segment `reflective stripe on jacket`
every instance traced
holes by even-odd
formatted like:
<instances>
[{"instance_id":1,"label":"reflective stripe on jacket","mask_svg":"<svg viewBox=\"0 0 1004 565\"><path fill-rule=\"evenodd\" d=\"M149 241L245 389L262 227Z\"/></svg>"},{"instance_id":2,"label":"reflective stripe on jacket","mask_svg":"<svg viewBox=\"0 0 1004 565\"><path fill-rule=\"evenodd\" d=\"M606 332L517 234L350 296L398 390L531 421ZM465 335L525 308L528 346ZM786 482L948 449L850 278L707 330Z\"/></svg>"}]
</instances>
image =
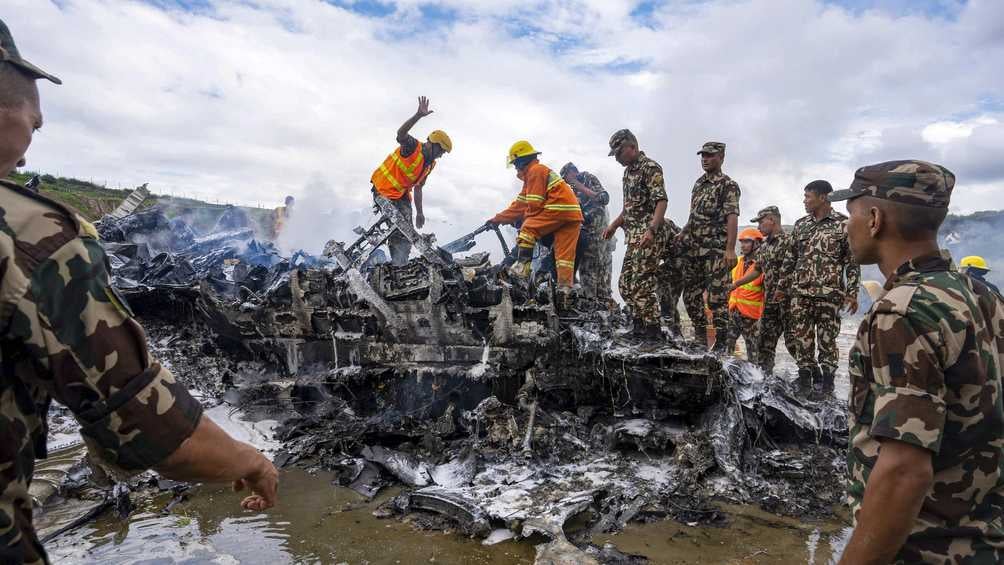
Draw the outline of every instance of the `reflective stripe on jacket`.
<instances>
[{"instance_id":1,"label":"reflective stripe on jacket","mask_svg":"<svg viewBox=\"0 0 1004 565\"><path fill-rule=\"evenodd\" d=\"M764 290L763 283L764 277L762 273L759 277L735 289L729 296L729 309L739 311L742 316L752 319L760 319L764 308ZM731 273L733 282L740 280L754 268L755 262L751 261L747 263L744 256L739 256L736 264Z\"/></svg>"},{"instance_id":2,"label":"reflective stripe on jacket","mask_svg":"<svg viewBox=\"0 0 1004 565\"><path fill-rule=\"evenodd\" d=\"M422 185L435 166L435 160L426 166L422 149L422 142L418 142L413 152L407 157L401 157L401 147L396 148L373 173L371 177L371 182L379 194L390 200L397 200L406 196L410 197L410 192L414 187Z\"/></svg>"},{"instance_id":3,"label":"reflective stripe on jacket","mask_svg":"<svg viewBox=\"0 0 1004 565\"><path fill-rule=\"evenodd\" d=\"M534 160L525 170L523 188L506 210L502 211L493 218L494 222L502 224L512 224L520 220L536 216L557 221L583 221L583 215L578 200L571 187L554 171Z\"/></svg>"}]
</instances>

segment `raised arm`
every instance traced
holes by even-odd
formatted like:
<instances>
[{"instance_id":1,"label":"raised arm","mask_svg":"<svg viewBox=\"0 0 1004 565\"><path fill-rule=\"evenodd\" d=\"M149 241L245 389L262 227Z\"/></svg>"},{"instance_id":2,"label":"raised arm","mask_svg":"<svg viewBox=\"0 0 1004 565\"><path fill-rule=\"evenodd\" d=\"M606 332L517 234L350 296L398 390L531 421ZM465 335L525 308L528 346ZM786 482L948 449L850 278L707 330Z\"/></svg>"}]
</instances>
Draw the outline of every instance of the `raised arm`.
<instances>
[{"instance_id":1,"label":"raised arm","mask_svg":"<svg viewBox=\"0 0 1004 565\"><path fill-rule=\"evenodd\" d=\"M429 101L425 96L420 96L418 100L418 108L414 115L404 122L397 131L397 141L400 145L408 140L410 130L420 119L433 113L429 108Z\"/></svg>"}]
</instances>

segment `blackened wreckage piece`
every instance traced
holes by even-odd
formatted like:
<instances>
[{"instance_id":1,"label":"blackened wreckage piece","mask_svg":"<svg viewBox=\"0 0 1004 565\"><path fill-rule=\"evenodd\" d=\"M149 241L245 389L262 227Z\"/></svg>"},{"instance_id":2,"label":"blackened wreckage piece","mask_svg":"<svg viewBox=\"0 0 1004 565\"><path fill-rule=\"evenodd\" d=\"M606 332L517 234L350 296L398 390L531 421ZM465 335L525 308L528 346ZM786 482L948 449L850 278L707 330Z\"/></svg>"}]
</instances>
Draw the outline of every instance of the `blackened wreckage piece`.
<instances>
[{"instance_id":1,"label":"blackened wreckage piece","mask_svg":"<svg viewBox=\"0 0 1004 565\"><path fill-rule=\"evenodd\" d=\"M558 312L547 278L523 288L481 252L460 259L414 230L393 208L383 207L381 217L352 243L329 242L323 256L282 257L272 244L255 241L248 226L228 225L225 231L198 236L184 222L170 221L157 208L101 222L116 285L152 332L168 332L184 323L186 340L219 364L219 371L175 371L192 385L239 406L251 417L262 415L281 420L276 434L285 447L276 463L335 470L339 482L370 498L393 481L408 488L384 507L384 513L420 513L434 523L482 538L501 527L517 536L554 539L542 552L564 548L569 539L581 547L590 533L621 529L628 521L676 517L685 520L716 519L720 514L706 505L713 498L759 503L771 510L804 515L824 515L842 497L840 448L846 443L846 410L835 401L811 402L795 394L782 379L765 378L752 365L671 347L644 347L628 338L616 319L583 302ZM378 260L377 248L398 228L414 243L418 256L400 268ZM451 249L471 250L471 238L463 238ZM178 355L175 364L192 362L192 356Z\"/></svg>"}]
</instances>

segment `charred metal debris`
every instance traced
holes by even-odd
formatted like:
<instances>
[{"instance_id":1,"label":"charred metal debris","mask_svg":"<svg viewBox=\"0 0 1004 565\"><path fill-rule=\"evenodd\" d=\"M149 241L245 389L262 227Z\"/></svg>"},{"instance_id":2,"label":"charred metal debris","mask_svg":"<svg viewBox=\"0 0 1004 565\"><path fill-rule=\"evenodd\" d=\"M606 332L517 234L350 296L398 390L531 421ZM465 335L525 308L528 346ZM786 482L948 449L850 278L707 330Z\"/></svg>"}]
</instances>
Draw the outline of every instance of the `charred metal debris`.
<instances>
[{"instance_id":1,"label":"charred metal debris","mask_svg":"<svg viewBox=\"0 0 1004 565\"><path fill-rule=\"evenodd\" d=\"M109 255L114 283L149 330L155 353L193 388L242 410L252 419L276 419L277 464L335 471L336 482L371 498L385 485L405 485L402 493L380 508L384 515L411 514L414 522L490 540L532 536L551 540L551 551L573 541L581 548L591 533L616 531L629 522L673 518L690 523L716 523L726 519L710 502L715 499L758 504L773 513L824 517L842 500L847 409L836 400L810 401L795 393L783 378L766 378L747 362L694 353L668 343L658 348L629 340L621 318L573 296L571 304L556 305L552 284L546 275L525 286L507 279L504 264L492 264L486 252L454 257L473 248L473 235L442 247L416 231L389 206L370 228L357 228L354 243L330 242L320 258L301 253L284 258L272 244L254 240L252 228L232 219L214 233L200 234L156 208L103 220L99 227ZM377 249L396 228L412 240L416 252L407 266L391 266Z\"/></svg>"}]
</instances>

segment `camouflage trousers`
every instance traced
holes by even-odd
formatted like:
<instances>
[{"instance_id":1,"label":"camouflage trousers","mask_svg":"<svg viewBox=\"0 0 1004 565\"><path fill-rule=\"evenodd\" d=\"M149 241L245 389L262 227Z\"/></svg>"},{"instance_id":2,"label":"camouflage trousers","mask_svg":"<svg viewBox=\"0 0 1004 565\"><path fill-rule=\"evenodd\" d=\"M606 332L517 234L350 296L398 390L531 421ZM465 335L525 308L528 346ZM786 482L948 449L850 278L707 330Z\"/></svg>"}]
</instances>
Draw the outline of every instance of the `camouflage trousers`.
<instances>
[{"instance_id":1,"label":"camouflage trousers","mask_svg":"<svg viewBox=\"0 0 1004 565\"><path fill-rule=\"evenodd\" d=\"M659 245L651 245L645 248L629 244L626 251L619 280L619 287L620 293L629 308L633 318L647 325L651 326L660 324L660 311L659 298L657 291L659 260L658 253Z\"/></svg>"},{"instance_id":2,"label":"camouflage trousers","mask_svg":"<svg viewBox=\"0 0 1004 565\"><path fill-rule=\"evenodd\" d=\"M411 241L396 229L388 239L387 244L391 254L392 265L399 266L407 265L412 246ZM404 197L399 199L390 201L398 211L414 226L412 203L409 198Z\"/></svg>"},{"instance_id":3,"label":"camouflage trousers","mask_svg":"<svg viewBox=\"0 0 1004 565\"><path fill-rule=\"evenodd\" d=\"M773 372L775 362L777 345L781 336L785 334L785 344L790 346L790 332L788 328L788 312L791 312L786 301L781 303L767 303L759 323L758 339L759 343L757 358L759 365L767 375Z\"/></svg>"},{"instance_id":4,"label":"camouflage trousers","mask_svg":"<svg viewBox=\"0 0 1004 565\"><path fill-rule=\"evenodd\" d=\"M817 346L818 348L818 365L823 373L831 373L837 370L839 354L836 341L840 330L840 316L841 300L795 296L790 302L791 336L792 340L789 344L799 369L811 369L817 366Z\"/></svg>"},{"instance_id":5,"label":"camouflage trousers","mask_svg":"<svg viewBox=\"0 0 1004 565\"><path fill-rule=\"evenodd\" d=\"M606 213L595 212L582 226L579 249L576 254L579 283L585 297L596 300L605 306L609 304L612 294L611 285L613 242L602 239L602 232L607 224Z\"/></svg>"},{"instance_id":6,"label":"camouflage trousers","mask_svg":"<svg viewBox=\"0 0 1004 565\"><path fill-rule=\"evenodd\" d=\"M757 363L759 350L759 320L743 316L737 309L730 311L730 320L725 351L729 353L733 352L739 338L742 337L746 347L748 361L752 363Z\"/></svg>"},{"instance_id":7,"label":"camouflage trousers","mask_svg":"<svg viewBox=\"0 0 1004 565\"><path fill-rule=\"evenodd\" d=\"M688 314L694 327L696 343L707 345L707 323L704 294L707 290L707 305L712 313L712 323L718 336L727 336L729 327L728 296L731 277L730 273L732 266L725 263L724 254L699 257L684 256L681 261L683 292L683 300Z\"/></svg>"},{"instance_id":8,"label":"camouflage trousers","mask_svg":"<svg viewBox=\"0 0 1004 565\"><path fill-rule=\"evenodd\" d=\"M681 334L680 317L678 305L683 292L681 270L681 261L674 259L665 260L660 264L658 274L658 291L660 302L661 315L672 333Z\"/></svg>"}]
</instances>

